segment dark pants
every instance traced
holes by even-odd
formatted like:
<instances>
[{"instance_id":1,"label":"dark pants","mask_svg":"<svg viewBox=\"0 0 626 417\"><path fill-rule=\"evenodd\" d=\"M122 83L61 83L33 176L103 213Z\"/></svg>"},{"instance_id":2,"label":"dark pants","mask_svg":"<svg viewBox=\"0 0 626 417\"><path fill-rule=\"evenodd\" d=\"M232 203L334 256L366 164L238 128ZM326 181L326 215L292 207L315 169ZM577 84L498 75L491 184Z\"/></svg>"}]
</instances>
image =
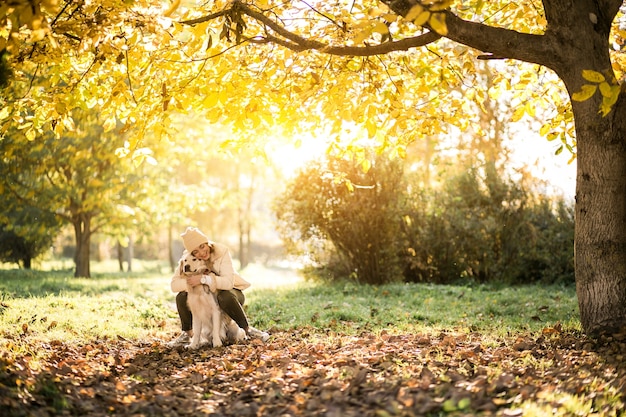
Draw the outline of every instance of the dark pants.
<instances>
[{"instance_id":1,"label":"dark pants","mask_svg":"<svg viewBox=\"0 0 626 417\"><path fill-rule=\"evenodd\" d=\"M245 297L242 291L237 289L230 290L218 290L217 295L218 304L222 311L234 320L241 329L247 329L249 325L243 307L245 301ZM187 303L187 292L179 292L176 297L176 303L178 312L181 322L182 331L188 331L192 330L192 314Z\"/></svg>"}]
</instances>

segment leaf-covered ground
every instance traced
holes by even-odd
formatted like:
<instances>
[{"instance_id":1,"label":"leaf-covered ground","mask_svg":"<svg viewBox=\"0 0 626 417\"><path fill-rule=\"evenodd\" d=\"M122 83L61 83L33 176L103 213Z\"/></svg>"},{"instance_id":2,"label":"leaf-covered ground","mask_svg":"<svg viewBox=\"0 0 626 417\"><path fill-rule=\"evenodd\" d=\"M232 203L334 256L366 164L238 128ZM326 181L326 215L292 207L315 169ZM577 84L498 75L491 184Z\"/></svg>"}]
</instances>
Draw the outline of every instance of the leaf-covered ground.
<instances>
[{"instance_id":1,"label":"leaf-covered ground","mask_svg":"<svg viewBox=\"0 0 626 417\"><path fill-rule=\"evenodd\" d=\"M78 346L59 341L31 348L45 351L45 361L34 361L29 357L11 358L6 352L0 355L0 415L21 416L73 415L82 416L175 416L198 415L233 416L323 416L520 415L623 415L626 393L626 334L594 341L549 327L540 335L485 340L480 334L381 334L363 333L355 337L313 329L301 329L288 332L274 332L270 342L251 341L243 344L189 351L182 348L169 349L162 341L105 340Z\"/></svg>"}]
</instances>

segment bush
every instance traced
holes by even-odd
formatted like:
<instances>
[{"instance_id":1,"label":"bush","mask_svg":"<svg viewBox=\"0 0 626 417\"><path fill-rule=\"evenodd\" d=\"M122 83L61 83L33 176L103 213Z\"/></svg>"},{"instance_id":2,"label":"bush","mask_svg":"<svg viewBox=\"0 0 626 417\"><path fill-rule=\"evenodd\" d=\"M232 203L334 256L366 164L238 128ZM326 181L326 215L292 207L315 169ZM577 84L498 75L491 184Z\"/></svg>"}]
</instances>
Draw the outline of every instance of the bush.
<instances>
[{"instance_id":1,"label":"bush","mask_svg":"<svg viewBox=\"0 0 626 417\"><path fill-rule=\"evenodd\" d=\"M330 157L326 160L312 163L302 170L284 193L276 200L275 209L279 222L279 230L289 252L293 254L307 254L316 265L324 268L324 275L333 279L349 277L363 283L378 284L402 280L403 276L399 261L400 211L403 195L403 172L401 163L389 160L387 156L376 156L370 168L366 173L355 160Z\"/></svg>"},{"instance_id":2,"label":"bush","mask_svg":"<svg viewBox=\"0 0 626 417\"><path fill-rule=\"evenodd\" d=\"M468 278L478 282L494 281L512 284L534 282L574 282L573 256L574 222L573 209L562 200L552 201L547 197L531 193L523 186L510 180L474 169L469 169L465 173L449 180L443 190L417 196L411 209L404 218L404 235L406 239L405 276L408 281L448 283Z\"/></svg>"},{"instance_id":3,"label":"bush","mask_svg":"<svg viewBox=\"0 0 626 417\"><path fill-rule=\"evenodd\" d=\"M469 168L461 174L445 179L445 186L438 190L413 187L403 174L402 164L380 155L366 174L352 161L334 158L312 164L305 168L277 201L276 208L280 231L290 253L299 255L306 254L314 263L313 276L334 280L349 277L364 283L380 284L402 280L415 282L454 283L460 280L512 284L536 282L549 283L570 283L574 281L573 249L574 231L573 209L561 199L554 201L533 191L531 187L501 176L494 166L479 169Z\"/></svg>"},{"instance_id":4,"label":"bush","mask_svg":"<svg viewBox=\"0 0 626 417\"><path fill-rule=\"evenodd\" d=\"M20 264L27 269L31 269L31 263L33 259L49 250L55 237L59 233L60 223L54 215L26 205L18 207L6 200L9 196L3 196L0 201L5 200L0 213L0 261Z\"/></svg>"}]
</instances>

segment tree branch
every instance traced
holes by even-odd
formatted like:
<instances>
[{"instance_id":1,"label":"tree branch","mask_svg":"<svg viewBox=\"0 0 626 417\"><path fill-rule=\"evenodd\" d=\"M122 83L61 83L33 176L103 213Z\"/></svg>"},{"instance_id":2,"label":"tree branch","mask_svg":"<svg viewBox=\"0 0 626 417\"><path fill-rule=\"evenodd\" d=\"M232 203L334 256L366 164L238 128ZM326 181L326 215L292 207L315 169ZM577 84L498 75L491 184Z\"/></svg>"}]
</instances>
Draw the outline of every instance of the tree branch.
<instances>
[{"instance_id":1,"label":"tree branch","mask_svg":"<svg viewBox=\"0 0 626 417\"><path fill-rule=\"evenodd\" d=\"M437 33L431 31L414 37L407 38L397 41L392 41L370 46L335 46L305 38L288 30L283 26L261 13L251 9L248 5L235 1L231 8L196 19L180 22L184 24L191 25L215 19L233 13L240 13L248 16L262 24L266 30L265 35L246 40L251 43L262 44L274 43L298 52L309 50L316 50L327 54L345 56L372 56L424 46L441 38Z\"/></svg>"},{"instance_id":2,"label":"tree branch","mask_svg":"<svg viewBox=\"0 0 626 417\"><path fill-rule=\"evenodd\" d=\"M441 38L442 37L434 32L427 32L425 34L397 41L387 42L381 44L361 47L353 46L333 46L316 41L303 39L298 42L293 42L268 34L260 37L249 39L248 42L259 44L267 44L272 43L277 44L297 52L308 50L316 50L330 55L347 56L371 56L385 54L396 51L405 51L412 48L424 46Z\"/></svg>"}]
</instances>

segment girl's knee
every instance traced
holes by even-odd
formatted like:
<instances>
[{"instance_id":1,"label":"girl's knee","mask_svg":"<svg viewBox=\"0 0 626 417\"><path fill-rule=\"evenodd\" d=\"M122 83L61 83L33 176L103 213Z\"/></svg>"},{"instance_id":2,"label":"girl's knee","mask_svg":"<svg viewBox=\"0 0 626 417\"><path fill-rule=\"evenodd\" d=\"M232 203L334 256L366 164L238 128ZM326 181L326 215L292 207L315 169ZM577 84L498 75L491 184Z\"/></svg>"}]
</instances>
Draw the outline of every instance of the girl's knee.
<instances>
[{"instance_id":1,"label":"girl's knee","mask_svg":"<svg viewBox=\"0 0 626 417\"><path fill-rule=\"evenodd\" d=\"M222 290L221 290L217 292L217 299L219 304L228 303L232 302L235 298L233 294L228 291Z\"/></svg>"}]
</instances>

